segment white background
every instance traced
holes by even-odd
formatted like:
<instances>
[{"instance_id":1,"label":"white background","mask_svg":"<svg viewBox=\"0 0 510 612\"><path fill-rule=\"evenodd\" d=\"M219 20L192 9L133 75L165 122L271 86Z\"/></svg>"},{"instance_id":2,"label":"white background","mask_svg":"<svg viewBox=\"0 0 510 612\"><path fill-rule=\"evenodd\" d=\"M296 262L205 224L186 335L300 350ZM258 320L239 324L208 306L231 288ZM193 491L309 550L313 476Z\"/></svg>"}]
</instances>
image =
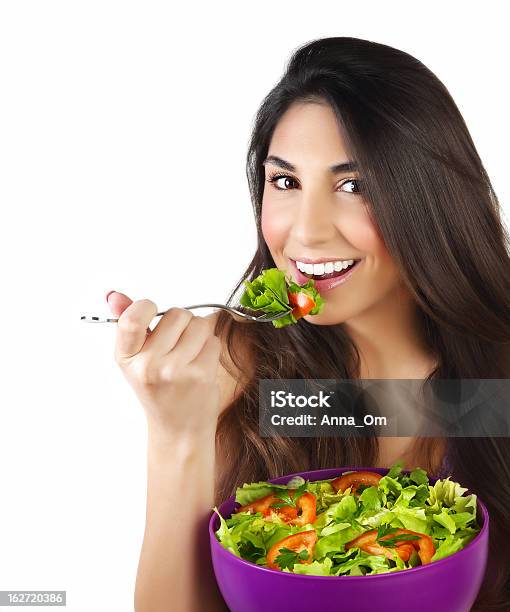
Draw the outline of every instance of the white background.
<instances>
[{"instance_id":1,"label":"white background","mask_svg":"<svg viewBox=\"0 0 510 612\"><path fill-rule=\"evenodd\" d=\"M0 532L0 589L66 589L71 612L132 611L134 584L145 519L145 419L142 408L113 360L114 325L87 325L78 320L83 313L107 313L104 295L112 288L138 299L150 298L163 308L207 301L224 301L253 255L256 241L245 170L245 155L251 124L262 98L277 81L293 49L307 41L324 36L354 36L388 44L417 56L445 83L460 108L505 211L509 214L508 147L509 138L508 11L506 2L409 1L198 3L143 2L14 0L0 3L0 67L1 337L0 455L1 477Z\"/></svg>"}]
</instances>

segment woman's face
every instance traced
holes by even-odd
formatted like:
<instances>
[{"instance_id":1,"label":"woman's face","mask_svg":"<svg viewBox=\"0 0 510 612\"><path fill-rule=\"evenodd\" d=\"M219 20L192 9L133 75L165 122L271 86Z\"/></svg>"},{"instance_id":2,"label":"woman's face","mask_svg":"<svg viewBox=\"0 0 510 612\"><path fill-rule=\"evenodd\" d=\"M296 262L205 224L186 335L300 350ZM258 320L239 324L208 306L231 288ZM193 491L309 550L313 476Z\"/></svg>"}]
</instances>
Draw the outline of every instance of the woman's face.
<instances>
[{"instance_id":1,"label":"woman's face","mask_svg":"<svg viewBox=\"0 0 510 612\"><path fill-rule=\"evenodd\" d=\"M294 166L294 172L284 168L275 161L265 161L265 179L262 212L262 229L265 240L277 267L285 271L300 285L309 280L299 272L295 262L311 263L319 260L331 262L354 259L360 260L345 281L338 285L339 278L315 283L326 302L321 314L305 317L308 322L326 325L341 323L366 312L395 293L399 286L400 276L370 216L364 198L358 192L360 175L354 170L333 173L329 167L350 161L333 111L329 106L315 103L295 103L285 113L276 127L269 147L268 156L276 156ZM325 271L314 267L314 278ZM268 182L272 174L275 182ZM339 274L334 267L332 274Z\"/></svg>"}]
</instances>

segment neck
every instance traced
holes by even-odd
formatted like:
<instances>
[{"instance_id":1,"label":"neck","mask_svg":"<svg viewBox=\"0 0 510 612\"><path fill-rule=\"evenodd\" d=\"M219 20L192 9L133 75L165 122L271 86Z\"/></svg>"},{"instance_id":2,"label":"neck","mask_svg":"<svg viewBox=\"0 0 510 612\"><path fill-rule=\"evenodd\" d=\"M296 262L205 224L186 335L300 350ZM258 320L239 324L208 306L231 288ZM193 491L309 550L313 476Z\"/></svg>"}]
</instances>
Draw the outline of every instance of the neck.
<instances>
[{"instance_id":1,"label":"neck","mask_svg":"<svg viewBox=\"0 0 510 612\"><path fill-rule=\"evenodd\" d=\"M418 379L425 378L435 366L435 360L426 346L419 329L416 304L407 290L401 288L391 294L382 302L343 324L345 330L355 344L360 354L360 379L386 379L399 378Z\"/></svg>"}]
</instances>

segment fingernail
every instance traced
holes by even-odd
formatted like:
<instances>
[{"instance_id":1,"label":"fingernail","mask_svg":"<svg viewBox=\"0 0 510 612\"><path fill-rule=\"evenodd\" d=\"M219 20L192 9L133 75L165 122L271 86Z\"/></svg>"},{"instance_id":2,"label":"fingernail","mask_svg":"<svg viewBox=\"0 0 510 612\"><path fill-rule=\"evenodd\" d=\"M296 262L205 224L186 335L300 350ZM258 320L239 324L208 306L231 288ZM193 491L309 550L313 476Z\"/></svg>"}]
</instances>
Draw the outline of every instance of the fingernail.
<instances>
[{"instance_id":1,"label":"fingernail","mask_svg":"<svg viewBox=\"0 0 510 612\"><path fill-rule=\"evenodd\" d=\"M112 290L108 292L106 296L106 300L108 304L108 302L109 296L113 293L115 293L115 290Z\"/></svg>"}]
</instances>

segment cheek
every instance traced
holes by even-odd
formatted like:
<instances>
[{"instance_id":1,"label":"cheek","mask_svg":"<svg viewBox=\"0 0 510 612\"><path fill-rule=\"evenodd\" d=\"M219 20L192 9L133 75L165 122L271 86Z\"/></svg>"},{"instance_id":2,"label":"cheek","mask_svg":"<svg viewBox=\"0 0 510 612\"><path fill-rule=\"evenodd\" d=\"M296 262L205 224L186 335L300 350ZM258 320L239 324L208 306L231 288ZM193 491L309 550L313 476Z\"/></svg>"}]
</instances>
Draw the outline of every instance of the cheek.
<instances>
[{"instance_id":1,"label":"cheek","mask_svg":"<svg viewBox=\"0 0 510 612\"><path fill-rule=\"evenodd\" d=\"M387 248L384 240L376 225L372 222L369 217L352 229L354 233L352 240L355 245L370 258L372 271L377 275L378 283L381 287L393 285L399 278L399 273L394 261Z\"/></svg>"},{"instance_id":2,"label":"cheek","mask_svg":"<svg viewBox=\"0 0 510 612\"><path fill-rule=\"evenodd\" d=\"M393 261L387 248L383 238L374 224L370 223L370 226L366 227L362 237L366 245L366 252L371 254L380 264L389 265L393 268Z\"/></svg>"},{"instance_id":3,"label":"cheek","mask_svg":"<svg viewBox=\"0 0 510 612\"><path fill-rule=\"evenodd\" d=\"M370 216L367 211L358 211L354 212L348 211L344 215L340 223L337 224L338 230L353 247L358 251L368 256L372 256L379 257L386 251L384 243L378 231L377 227L372 221Z\"/></svg>"},{"instance_id":4,"label":"cheek","mask_svg":"<svg viewBox=\"0 0 510 612\"><path fill-rule=\"evenodd\" d=\"M264 239L269 248L277 247L282 243L284 243L288 232L288 225L284 215L276 214L276 211L271 208L270 204L264 203L263 202L261 214L261 228Z\"/></svg>"},{"instance_id":5,"label":"cheek","mask_svg":"<svg viewBox=\"0 0 510 612\"><path fill-rule=\"evenodd\" d=\"M379 284L392 284L399 276L397 268L375 223L371 219L367 213L362 218L352 219L352 223L346 229L344 234L348 240L360 253L364 253L370 260L370 269L377 274Z\"/></svg>"}]
</instances>

